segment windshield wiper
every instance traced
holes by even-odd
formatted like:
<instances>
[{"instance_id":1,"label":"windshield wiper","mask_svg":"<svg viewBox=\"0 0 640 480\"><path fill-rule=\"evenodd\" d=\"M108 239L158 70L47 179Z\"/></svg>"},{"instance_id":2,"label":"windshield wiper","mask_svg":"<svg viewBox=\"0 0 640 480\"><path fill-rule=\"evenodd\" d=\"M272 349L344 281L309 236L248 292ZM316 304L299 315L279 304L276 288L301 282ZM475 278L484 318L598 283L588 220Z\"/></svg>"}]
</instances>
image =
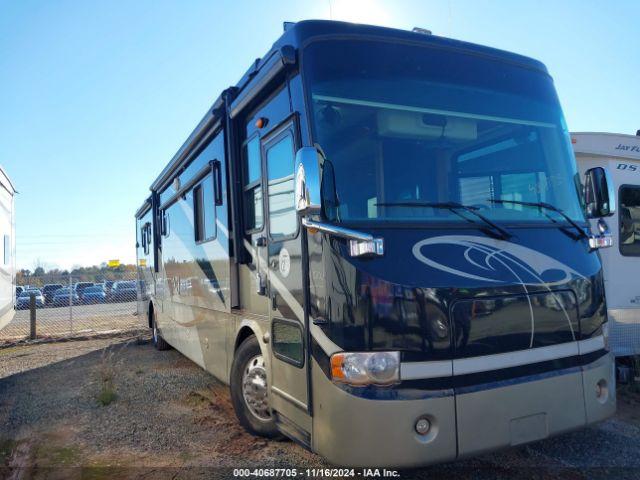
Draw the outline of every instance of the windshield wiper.
<instances>
[{"instance_id":1,"label":"windshield wiper","mask_svg":"<svg viewBox=\"0 0 640 480\"><path fill-rule=\"evenodd\" d=\"M589 235L585 232L583 228L572 219L563 211L559 208L551 204L543 202L531 202L512 200L492 199L488 199L489 202L499 204L513 204L534 207L541 209L545 209L553 211L559 214L571 225L575 228L579 235L577 238L589 238ZM558 223L547 215L554 223Z\"/></svg>"},{"instance_id":2,"label":"windshield wiper","mask_svg":"<svg viewBox=\"0 0 640 480\"><path fill-rule=\"evenodd\" d=\"M502 239L507 239L512 237L512 234L496 224L477 211L480 208L472 206L465 205L455 202L384 202L382 203L376 203L375 206L389 206L412 207L427 207L450 210L451 212L460 216L464 219L474 224L475 222L456 211L459 210L463 210L475 216L487 225L493 230L482 229L487 233L492 236Z\"/></svg>"}]
</instances>

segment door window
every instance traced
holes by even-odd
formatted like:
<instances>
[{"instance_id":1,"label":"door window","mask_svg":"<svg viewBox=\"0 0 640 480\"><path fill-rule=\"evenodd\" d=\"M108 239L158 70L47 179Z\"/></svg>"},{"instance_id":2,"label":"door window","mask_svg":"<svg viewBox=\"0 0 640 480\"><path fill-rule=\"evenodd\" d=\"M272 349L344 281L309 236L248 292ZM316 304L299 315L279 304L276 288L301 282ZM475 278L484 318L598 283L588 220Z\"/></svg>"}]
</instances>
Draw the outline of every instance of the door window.
<instances>
[{"instance_id":1,"label":"door window","mask_svg":"<svg viewBox=\"0 0 640 480\"><path fill-rule=\"evenodd\" d=\"M295 237L297 230L297 217L295 209L294 182L294 145L292 133L288 130L281 138L266 148L266 156L268 179L269 221L269 234L273 240L280 240L291 237Z\"/></svg>"},{"instance_id":2,"label":"door window","mask_svg":"<svg viewBox=\"0 0 640 480\"><path fill-rule=\"evenodd\" d=\"M620 205L619 212L619 234L620 232L619 246L621 254L625 256L640 256L640 186L621 186L619 193L619 201Z\"/></svg>"}]
</instances>

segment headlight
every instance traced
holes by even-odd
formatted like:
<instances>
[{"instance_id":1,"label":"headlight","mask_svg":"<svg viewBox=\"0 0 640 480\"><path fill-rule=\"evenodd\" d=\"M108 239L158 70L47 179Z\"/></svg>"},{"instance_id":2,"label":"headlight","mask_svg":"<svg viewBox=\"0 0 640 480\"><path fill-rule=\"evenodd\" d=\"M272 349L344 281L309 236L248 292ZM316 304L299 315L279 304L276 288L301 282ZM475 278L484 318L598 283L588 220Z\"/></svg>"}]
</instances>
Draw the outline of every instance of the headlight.
<instances>
[{"instance_id":1,"label":"headlight","mask_svg":"<svg viewBox=\"0 0 640 480\"><path fill-rule=\"evenodd\" d=\"M609 338L609 323L608 321L602 324L602 331L604 343L604 346L605 350L610 351Z\"/></svg>"},{"instance_id":2,"label":"headlight","mask_svg":"<svg viewBox=\"0 0 640 480\"><path fill-rule=\"evenodd\" d=\"M400 381L400 352L343 352L332 355L331 360L331 372L333 381L348 384L355 386L378 385L391 385Z\"/></svg>"}]
</instances>

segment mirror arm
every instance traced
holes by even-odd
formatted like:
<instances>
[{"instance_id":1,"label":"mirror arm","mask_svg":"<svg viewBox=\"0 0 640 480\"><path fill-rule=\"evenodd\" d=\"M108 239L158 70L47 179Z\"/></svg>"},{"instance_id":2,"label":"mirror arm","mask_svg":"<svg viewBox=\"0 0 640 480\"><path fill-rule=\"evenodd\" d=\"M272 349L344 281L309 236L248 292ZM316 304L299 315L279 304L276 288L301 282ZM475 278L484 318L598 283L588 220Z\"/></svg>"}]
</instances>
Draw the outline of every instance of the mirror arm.
<instances>
[{"instance_id":1,"label":"mirror arm","mask_svg":"<svg viewBox=\"0 0 640 480\"><path fill-rule=\"evenodd\" d=\"M307 217L302 217L302 224L305 228L319 231L341 238L348 239L350 256L366 256L370 255L377 256L382 256L384 253L384 240L381 238L375 238L369 234L331 224L314 221Z\"/></svg>"}]
</instances>

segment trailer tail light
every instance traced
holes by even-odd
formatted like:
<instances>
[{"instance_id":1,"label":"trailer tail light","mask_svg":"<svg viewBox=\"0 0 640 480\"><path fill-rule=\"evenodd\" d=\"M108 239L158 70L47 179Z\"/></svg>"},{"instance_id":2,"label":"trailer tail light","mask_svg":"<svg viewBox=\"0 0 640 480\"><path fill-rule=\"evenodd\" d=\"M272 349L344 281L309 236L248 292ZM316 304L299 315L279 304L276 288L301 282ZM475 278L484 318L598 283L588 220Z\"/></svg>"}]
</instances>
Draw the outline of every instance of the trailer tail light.
<instances>
[{"instance_id":1,"label":"trailer tail light","mask_svg":"<svg viewBox=\"0 0 640 480\"><path fill-rule=\"evenodd\" d=\"M400 380L400 352L342 352L333 355L331 358L331 374L333 382L343 383L355 386L362 386L373 385L386 386L398 383Z\"/></svg>"}]
</instances>

